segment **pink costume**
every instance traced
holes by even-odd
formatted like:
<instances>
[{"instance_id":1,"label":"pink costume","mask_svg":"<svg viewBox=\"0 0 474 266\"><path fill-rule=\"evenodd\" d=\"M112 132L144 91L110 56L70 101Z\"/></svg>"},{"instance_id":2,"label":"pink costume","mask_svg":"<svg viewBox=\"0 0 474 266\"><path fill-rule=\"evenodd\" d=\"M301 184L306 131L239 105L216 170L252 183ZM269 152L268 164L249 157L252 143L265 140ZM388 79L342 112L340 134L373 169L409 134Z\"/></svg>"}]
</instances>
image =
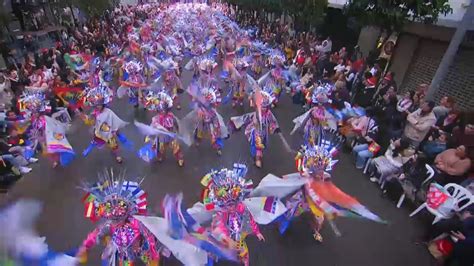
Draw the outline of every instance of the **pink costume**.
<instances>
[{"instance_id":1,"label":"pink costume","mask_svg":"<svg viewBox=\"0 0 474 266\"><path fill-rule=\"evenodd\" d=\"M212 220L211 229L215 235L224 235L227 241L234 242L235 248L238 251L240 260L247 266L249 265L249 252L245 240L248 235L255 234L259 239L263 239L258 226L249 210L243 202L244 199L248 197L252 189L253 185L251 180L246 180L247 166L239 164L234 164L234 169L230 170L226 169L214 170L203 177L201 183L206 186L202 194L202 200L205 205L207 210L215 210Z\"/></svg>"},{"instance_id":2,"label":"pink costume","mask_svg":"<svg viewBox=\"0 0 474 266\"><path fill-rule=\"evenodd\" d=\"M167 69L164 75L164 79L163 83L164 87L168 94L172 97L173 101L176 106L177 109L181 109L180 103L178 96L179 93L182 93L183 89L183 87L180 79L177 74L175 69Z\"/></svg>"},{"instance_id":3,"label":"pink costume","mask_svg":"<svg viewBox=\"0 0 474 266\"><path fill-rule=\"evenodd\" d=\"M268 138L270 134L280 133L279 123L271 111L271 104L273 101L273 96L263 91L258 91L257 94L260 94L257 106L259 106L255 112L249 113L242 116L231 118L231 125L236 129L245 128L245 134L250 144L251 155L255 160L257 167L261 167L262 164L263 152L268 142Z\"/></svg>"},{"instance_id":4,"label":"pink costume","mask_svg":"<svg viewBox=\"0 0 474 266\"><path fill-rule=\"evenodd\" d=\"M161 161L166 157L166 152L167 148L171 147L173 154L181 167L184 163L184 157L179 143L177 134L179 130L178 119L171 111L173 105L173 101L170 95L167 94L167 91L161 91L157 92L151 91L144 97L145 103L145 108L152 111L156 111L159 113L153 117L150 126L145 126L140 123L135 123L141 132L146 136L145 141L146 145L141 149L139 151L139 155L144 161L149 161L156 155L158 156L158 160ZM151 147L152 155L149 153Z\"/></svg>"},{"instance_id":5,"label":"pink costume","mask_svg":"<svg viewBox=\"0 0 474 266\"><path fill-rule=\"evenodd\" d=\"M160 253L163 247L148 229L140 222L133 217L133 215L146 215L147 195L139 186L139 182L133 181L125 181L122 173L120 176L114 176L112 171L99 176L100 181L96 183L84 185L83 188L87 193L84 198L85 216L93 221L104 219L105 221L89 234L83 243L80 249L80 253L85 253L104 239L106 247L102 255L103 264L111 265L118 261L119 265L132 265L135 261L140 260L148 266L157 266L160 258Z\"/></svg>"},{"instance_id":6,"label":"pink costume","mask_svg":"<svg viewBox=\"0 0 474 266\"><path fill-rule=\"evenodd\" d=\"M57 120L45 115L45 113L50 112L51 109L45 96L43 93L25 93L18 101L20 111L24 113L31 113L31 124L29 130L29 138L35 150L39 148L52 159L54 168L60 163L64 166L70 163L74 157L74 152L65 135L66 133L66 126Z\"/></svg>"}]
</instances>

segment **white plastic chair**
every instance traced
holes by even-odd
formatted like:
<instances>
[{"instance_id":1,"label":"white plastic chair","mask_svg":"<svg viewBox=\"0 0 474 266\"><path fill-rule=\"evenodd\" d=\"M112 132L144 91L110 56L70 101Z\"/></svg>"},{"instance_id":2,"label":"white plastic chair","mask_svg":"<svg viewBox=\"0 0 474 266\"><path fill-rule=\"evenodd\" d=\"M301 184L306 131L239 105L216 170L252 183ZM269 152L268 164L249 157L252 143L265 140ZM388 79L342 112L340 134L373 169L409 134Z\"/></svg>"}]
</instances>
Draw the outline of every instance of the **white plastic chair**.
<instances>
[{"instance_id":1,"label":"white plastic chair","mask_svg":"<svg viewBox=\"0 0 474 266\"><path fill-rule=\"evenodd\" d=\"M426 164L425 163L426 170L427 168L428 176L424 181L423 181L421 185L423 186L425 184L430 180L432 179L435 173L433 168L430 165ZM397 208L400 208L404 201L406 197L406 193L403 193L400 197L397 203Z\"/></svg>"},{"instance_id":2,"label":"white plastic chair","mask_svg":"<svg viewBox=\"0 0 474 266\"><path fill-rule=\"evenodd\" d=\"M363 172L364 174L368 174L367 173L369 166L371 163L373 159L371 158L370 158L366 161Z\"/></svg>"},{"instance_id":3,"label":"white plastic chair","mask_svg":"<svg viewBox=\"0 0 474 266\"><path fill-rule=\"evenodd\" d=\"M452 217L455 212L459 212L461 211L473 203L474 203L474 198L470 191L463 187L457 184L451 183L444 186L444 188L449 194L454 201L453 205L451 209L445 212L441 212L441 211L437 209L433 209L428 206L426 202L419 206L416 210L412 212L409 216L412 217L419 212L424 208L425 208L435 216L432 224L436 223L442 219L448 219Z\"/></svg>"}]
</instances>

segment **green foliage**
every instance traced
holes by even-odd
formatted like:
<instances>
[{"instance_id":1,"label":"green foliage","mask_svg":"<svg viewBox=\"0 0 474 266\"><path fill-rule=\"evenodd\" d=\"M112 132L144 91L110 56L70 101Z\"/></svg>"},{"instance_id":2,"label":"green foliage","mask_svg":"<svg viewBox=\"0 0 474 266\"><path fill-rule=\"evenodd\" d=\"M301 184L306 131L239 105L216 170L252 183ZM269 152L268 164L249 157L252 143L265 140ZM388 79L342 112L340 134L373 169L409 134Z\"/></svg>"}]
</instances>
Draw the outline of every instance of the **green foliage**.
<instances>
[{"instance_id":1,"label":"green foliage","mask_svg":"<svg viewBox=\"0 0 474 266\"><path fill-rule=\"evenodd\" d=\"M59 0L56 4L62 7L76 7L90 16L95 16L103 14L104 11L112 7L112 3L113 4L111 0Z\"/></svg>"},{"instance_id":2,"label":"green foliage","mask_svg":"<svg viewBox=\"0 0 474 266\"><path fill-rule=\"evenodd\" d=\"M264 10L269 12L273 12L279 14L286 12L289 16L294 16L296 20L303 24L308 25L314 25L318 24L322 22L324 18L324 13L327 6L327 0L226 0L230 3L238 6L243 9L248 10Z\"/></svg>"},{"instance_id":3,"label":"green foliage","mask_svg":"<svg viewBox=\"0 0 474 266\"><path fill-rule=\"evenodd\" d=\"M452 12L452 9L449 4L449 0L349 0L349 2L345 7L345 11L348 16L357 18L356 19L361 23L365 25L372 25L379 26L385 29L396 30L400 30L406 23L410 21L426 23L432 23L436 22L440 14L445 15Z\"/></svg>"},{"instance_id":4,"label":"green foliage","mask_svg":"<svg viewBox=\"0 0 474 266\"><path fill-rule=\"evenodd\" d=\"M4 10L0 9L0 28L4 27L8 27L9 24L12 18L11 19L11 14L7 12Z\"/></svg>"}]
</instances>

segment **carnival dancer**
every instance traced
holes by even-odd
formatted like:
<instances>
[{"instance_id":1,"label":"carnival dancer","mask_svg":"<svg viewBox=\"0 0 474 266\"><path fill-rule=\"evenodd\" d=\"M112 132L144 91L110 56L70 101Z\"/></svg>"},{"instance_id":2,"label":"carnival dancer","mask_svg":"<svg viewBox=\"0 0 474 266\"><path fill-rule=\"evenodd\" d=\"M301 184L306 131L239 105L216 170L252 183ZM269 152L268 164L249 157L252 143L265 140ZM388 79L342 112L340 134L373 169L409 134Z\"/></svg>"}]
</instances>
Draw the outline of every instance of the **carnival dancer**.
<instances>
[{"instance_id":1,"label":"carnival dancer","mask_svg":"<svg viewBox=\"0 0 474 266\"><path fill-rule=\"evenodd\" d=\"M158 162L162 162L166 155L167 148L171 148L172 152L176 159L179 166L184 166L184 156L178 140L179 124L178 118L171 112L173 105L173 98L165 91L149 91L147 95L144 98L144 105L148 110L158 112L152 119L150 126L147 126L141 123L135 122L135 124L142 133L146 135L145 141L146 145L139 150L139 157L146 161L149 162L157 155Z\"/></svg>"},{"instance_id":2,"label":"carnival dancer","mask_svg":"<svg viewBox=\"0 0 474 266\"><path fill-rule=\"evenodd\" d=\"M141 260L146 266L155 266L159 265L160 253L166 251L166 249L141 222L134 218L133 215L146 215L147 201L147 193L139 187L142 180L127 180L124 173L116 174L111 170L100 174L98 182L94 183L86 183L81 187L87 194L83 197L83 201L85 209L85 217L95 221L103 220L87 237L83 242L79 250L78 255L80 257L93 247L102 241L105 241L105 248L101 257L103 265L134 265L135 262Z\"/></svg>"},{"instance_id":3,"label":"carnival dancer","mask_svg":"<svg viewBox=\"0 0 474 266\"><path fill-rule=\"evenodd\" d=\"M246 236L254 234L259 240L263 241L264 237L261 233L258 224L268 224L272 222L286 211L283 204L277 199L273 197L265 198L251 198L250 194L253 188L253 182L245 178L248 170L246 166L241 164L234 164L233 169L226 169L212 170L202 178L201 183L205 188L202 194L202 203L205 210L204 213L197 211L196 207L201 205L196 205L192 208L187 210L188 213L194 213L195 216L202 216L207 212L212 214L211 231L221 239L228 238L237 244L235 248L242 263L247 266L249 265L249 253L246 241Z\"/></svg>"},{"instance_id":4,"label":"carnival dancer","mask_svg":"<svg viewBox=\"0 0 474 266\"><path fill-rule=\"evenodd\" d=\"M230 84L233 95L232 107L239 106L243 106L245 97L248 92L254 91L256 86L256 82L247 72L249 65L246 58L239 57L234 60L234 65L232 65L230 79Z\"/></svg>"},{"instance_id":5,"label":"carnival dancer","mask_svg":"<svg viewBox=\"0 0 474 266\"><path fill-rule=\"evenodd\" d=\"M304 145L314 146L318 138L317 134L318 135L322 128L328 128L333 130L337 130L337 119L327 110L325 105L330 102L328 95L328 91L323 87L319 87L313 92L312 103L313 107L309 110L303 114L293 119L294 127L290 134L294 134L299 128L303 128L304 134Z\"/></svg>"},{"instance_id":6,"label":"carnival dancer","mask_svg":"<svg viewBox=\"0 0 474 266\"><path fill-rule=\"evenodd\" d=\"M220 51L223 56L223 71L221 76L223 77L224 81L229 81L230 69L230 67L235 57L236 44L235 40L231 37L230 36L226 36L222 41L221 47L221 51Z\"/></svg>"},{"instance_id":7,"label":"carnival dancer","mask_svg":"<svg viewBox=\"0 0 474 266\"><path fill-rule=\"evenodd\" d=\"M258 89L254 95L256 99L256 111L251 113L245 114L241 116L231 118L231 127L237 130L241 128L245 128L245 134L251 146L251 154L255 161L255 165L260 169L262 166L263 152L268 142L268 138L270 134L281 133L278 122L271 110L271 105L273 101L273 96L265 91L261 91Z\"/></svg>"},{"instance_id":8,"label":"carnival dancer","mask_svg":"<svg viewBox=\"0 0 474 266\"><path fill-rule=\"evenodd\" d=\"M324 220L328 220L334 231L338 236L340 234L332 219L338 216L345 216L350 217L359 216L376 222L385 223L379 217L371 212L358 201L338 188L331 180L331 176L329 173L337 160L334 159L341 145L345 139L335 131L331 130L322 130L318 136L318 140L314 146L302 146L296 157L296 162L298 173L288 174L282 179L270 174L265 177L254 191L252 195L257 196L275 196L281 198L287 197L286 206L288 210L284 216L280 221L280 233L284 233L293 218L300 216L303 212L310 212L312 215L312 226L314 239L322 243L323 238L320 233Z\"/></svg>"},{"instance_id":9,"label":"carnival dancer","mask_svg":"<svg viewBox=\"0 0 474 266\"><path fill-rule=\"evenodd\" d=\"M251 63L250 64L250 69L252 77L255 78L260 77L265 65L264 62L262 55L262 52L258 50L254 50L253 52L252 50L252 55L253 59Z\"/></svg>"},{"instance_id":10,"label":"carnival dancer","mask_svg":"<svg viewBox=\"0 0 474 266\"><path fill-rule=\"evenodd\" d=\"M75 155L72 147L66 137L67 126L59 121L46 115L51 109L44 93L37 93L25 92L18 101L20 111L24 113L25 116L30 116L30 120L31 122L28 130L29 139L31 143L33 151L40 150L50 158L53 162L53 168L57 167L59 163L63 166L67 165L74 159Z\"/></svg>"},{"instance_id":11,"label":"carnival dancer","mask_svg":"<svg viewBox=\"0 0 474 266\"><path fill-rule=\"evenodd\" d=\"M138 108L140 101L143 97L142 92L142 88L146 87L145 78L143 72L143 65L139 61L135 60L131 60L124 63L123 68L123 80L120 81L120 86L117 91L117 97L122 98L126 93L129 98L129 103L134 105L135 108Z\"/></svg>"},{"instance_id":12,"label":"carnival dancer","mask_svg":"<svg viewBox=\"0 0 474 266\"><path fill-rule=\"evenodd\" d=\"M81 116L86 124L86 125L93 126L94 133L93 138L89 146L84 150L83 155L86 156L96 147L101 149L105 144L109 147L117 162L121 164L123 160L119 153L119 142L128 147L132 144L118 131L122 128L125 127L128 123L119 118L112 110L106 106L111 103L113 96L112 90L104 84L99 84L98 86L85 89L83 96L84 105L94 107L93 111L90 115L82 114Z\"/></svg>"},{"instance_id":13,"label":"carnival dancer","mask_svg":"<svg viewBox=\"0 0 474 266\"><path fill-rule=\"evenodd\" d=\"M178 64L170 58L164 62L163 61L162 67L164 72L163 77L163 86L166 90L169 95L171 95L173 101L176 107L179 111L181 108L180 101L178 95L183 92L183 86L181 81L178 75L179 69Z\"/></svg>"},{"instance_id":14,"label":"carnival dancer","mask_svg":"<svg viewBox=\"0 0 474 266\"><path fill-rule=\"evenodd\" d=\"M270 89L275 96L274 100L273 105L277 104L283 88L285 85L285 81L283 73L284 69L283 68L283 64L286 58L279 51L273 50L269 58L271 70L270 70L260 78L257 82L260 87Z\"/></svg>"},{"instance_id":15,"label":"carnival dancer","mask_svg":"<svg viewBox=\"0 0 474 266\"><path fill-rule=\"evenodd\" d=\"M221 155L224 144L223 140L229 137L229 133L222 117L217 111L216 108L221 102L221 96L219 91L215 87L199 88L192 84L188 90L188 91L196 101L196 108L182 119L182 123L184 126L183 133L186 139L190 139L190 135L194 136L195 145L199 146L203 138L209 138L212 146L216 151L218 155Z\"/></svg>"}]
</instances>

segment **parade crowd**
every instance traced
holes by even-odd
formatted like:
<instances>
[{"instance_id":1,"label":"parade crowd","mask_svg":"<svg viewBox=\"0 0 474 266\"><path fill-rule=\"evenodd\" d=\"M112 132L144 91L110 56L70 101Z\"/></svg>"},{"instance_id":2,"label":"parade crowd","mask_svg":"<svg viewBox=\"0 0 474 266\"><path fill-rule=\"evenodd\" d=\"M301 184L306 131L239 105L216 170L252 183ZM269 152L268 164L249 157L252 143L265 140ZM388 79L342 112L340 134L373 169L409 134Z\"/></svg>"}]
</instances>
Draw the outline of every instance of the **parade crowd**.
<instances>
[{"instance_id":1,"label":"parade crowd","mask_svg":"<svg viewBox=\"0 0 474 266\"><path fill-rule=\"evenodd\" d=\"M302 115L294 119L295 127L291 134L301 133L305 147L297 155L298 173L313 169L309 174L326 181L329 177L315 170L331 171L330 161L318 164L315 156L324 153L312 146L323 147L323 139L334 143L332 147L353 155L354 165L368 176L367 181L379 184L383 195L396 198L399 208L406 198L418 205L427 202L429 207L441 212L445 202L437 195L450 193L445 186L455 184L472 197L474 190L474 116L472 111L460 111L454 98L444 95L438 103L425 99L430 85L421 83L415 90L407 90L395 82L395 72L384 72L380 62L363 57L358 48L333 47L330 36L321 36L312 32L296 32L291 22L269 21L268 17L240 10L225 4L214 4L213 9L225 15L216 19L197 11L186 19L201 18L200 25L209 29L191 29L184 17L189 11L164 4L147 4L134 7L122 6L91 19L86 23L57 34L54 47L37 51L31 48L21 61L8 52L2 53L8 65L0 74L1 144L0 184L6 187L31 171L40 151L50 159L53 167L67 166L76 154L67 140L67 125L74 119L81 119L94 129L91 143L81 155L86 156L96 148L107 146L118 163L124 163L119 151L131 144L119 130L128 124L120 119L109 106L114 97L128 98L131 108L142 108L156 113L150 124L134 123L146 141L138 152L140 158L147 162L164 160L169 150L180 166L185 166L185 154L181 146L201 143L206 137L219 156L226 140L241 129L249 141L251 154L257 168L262 166L265 148L271 135L278 135L286 147L291 150L271 109L279 107L280 97L291 97L293 103L301 107ZM433 255L448 264L455 260L460 265L472 265L474 242L474 206L469 203L428 228L422 242L427 242ZM234 172L240 185L244 182L246 167L235 164L232 170L223 169L210 175L204 183L209 191L218 190L224 176ZM282 233L291 219L297 216L297 206L308 195L312 194L294 178L291 184L299 189L286 203L286 208L293 211L280 226ZM255 112L232 117L227 124L218 111L218 105L228 103L235 107L247 104L255 108ZM172 248L158 241L147 231L144 238L151 248L146 252L148 262L157 260L168 248L175 255ZM355 200L341 203L336 203L371 221L383 221ZM112 224L95 231L84 241L79 253L85 252L97 243L97 237L109 234L118 225ZM196 107L181 120L172 111L181 108L181 98L189 95ZM328 181L309 186L325 200L324 192L344 193ZM313 232L315 240L323 241L319 231L325 216L316 213L309 207L315 216ZM248 252L244 238L233 239L240 247L238 257L248 266ZM193 72L193 80L188 88L183 87L180 75L185 71ZM221 207L229 203L211 192L205 199ZM249 232L264 239L257 226L261 223L257 218L249 224ZM180 197L166 199L169 213L173 213L172 207L181 204ZM171 24L171 18L185 19L183 23ZM234 33L241 29L247 34L241 38ZM448 251L439 246L447 242L452 246ZM100 197L97 192L88 188L97 201ZM452 237L432 240L444 233ZM118 214L100 213L107 219ZM160 22L161 34L153 35ZM330 148L324 156L334 156ZM213 18L222 24L213 26ZM326 206L321 213L332 212ZM213 255L225 259L231 255ZM141 194L132 198L137 203ZM229 217L217 218L221 223ZM126 261L133 258L127 253ZM175 27L182 30L178 35Z\"/></svg>"}]
</instances>

